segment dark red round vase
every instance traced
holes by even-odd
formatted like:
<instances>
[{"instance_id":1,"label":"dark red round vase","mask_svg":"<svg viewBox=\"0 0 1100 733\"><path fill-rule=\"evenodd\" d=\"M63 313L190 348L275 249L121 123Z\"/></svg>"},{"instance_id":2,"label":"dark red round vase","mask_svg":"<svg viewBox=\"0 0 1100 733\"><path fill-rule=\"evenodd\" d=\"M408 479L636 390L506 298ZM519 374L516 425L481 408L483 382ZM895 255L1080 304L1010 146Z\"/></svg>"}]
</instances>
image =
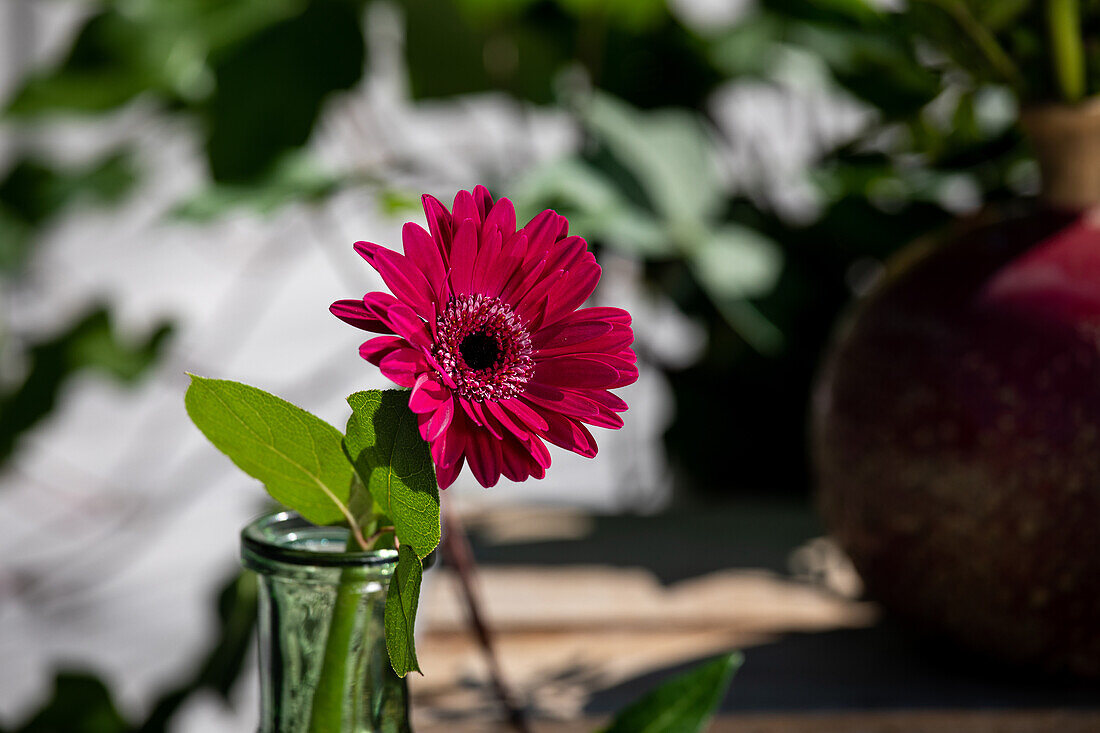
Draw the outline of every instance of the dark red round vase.
<instances>
[{"instance_id":1,"label":"dark red round vase","mask_svg":"<svg viewBox=\"0 0 1100 733\"><path fill-rule=\"evenodd\" d=\"M820 506L828 525L855 563L870 593L896 615L990 655L1020 663L1086 675L1100 675L1100 218L1095 214L1041 210L1030 214L964 223L942 241L905 250L876 290L853 308L825 362L814 396L812 433Z\"/></svg>"}]
</instances>

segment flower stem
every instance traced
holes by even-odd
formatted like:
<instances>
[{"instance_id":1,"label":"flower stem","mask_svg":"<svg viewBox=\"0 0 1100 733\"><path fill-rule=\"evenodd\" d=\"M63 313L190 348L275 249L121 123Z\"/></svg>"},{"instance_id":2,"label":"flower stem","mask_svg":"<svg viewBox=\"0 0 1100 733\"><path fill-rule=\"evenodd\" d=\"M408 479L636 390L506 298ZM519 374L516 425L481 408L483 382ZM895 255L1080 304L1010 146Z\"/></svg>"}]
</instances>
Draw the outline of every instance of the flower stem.
<instances>
[{"instance_id":1,"label":"flower stem","mask_svg":"<svg viewBox=\"0 0 1100 733\"><path fill-rule=\"evenodd\" d=\"M1063 100L1070 103L1079 102L1085 96L1085 64L1081 30L1079 0L1048 0L1046 8L1054 74Z\"/></svg>"},{"instance_id":2,"label":"flower stem","mask_svg":"<svg viewBox=\"0 0 1100 733\"><path fill-rule=\"evenodd\" d=\"M329 625L321 671L314 693L311 710L309 732L314 733L324 733L343 730L343 720L351 657L350 651L362 595L358 583L354 582L355 568L346 568L342 571Z\"/></svg>"}]
</instances>

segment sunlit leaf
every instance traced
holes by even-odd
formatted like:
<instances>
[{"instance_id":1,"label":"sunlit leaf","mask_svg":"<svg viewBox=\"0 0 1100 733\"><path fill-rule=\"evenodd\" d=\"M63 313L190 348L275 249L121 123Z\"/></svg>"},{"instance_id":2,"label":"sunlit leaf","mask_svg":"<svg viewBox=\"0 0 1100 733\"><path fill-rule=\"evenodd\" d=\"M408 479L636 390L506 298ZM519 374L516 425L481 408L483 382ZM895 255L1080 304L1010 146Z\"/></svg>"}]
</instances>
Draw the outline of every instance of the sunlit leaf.
<instances>
[{"instance_id":1,"label":"sunlit leaf","mask_svg":"<svg viewBox=\"0 0 1100 733\"><path fill-rule=\"evenodd\" d=\"M432 461L428 446L419 433L415 414L408 408L409 392L404 390L376 390L353 394L347 400L353 411L348 421L344 447L363 483L381 512L393 520L397 536L403 546L412 547L421 559L433 551L440 541L440 517L439 494Z\"/></svg>"},{"instance_id":2,"label":"sunlit leaf","mask_svg":"<svg viewBox=\"0 0 1100 733\"><path fill-rule=\"evenodd\" d=\"M332 426L303 409L259 389L233 381L208 379L192 375L185 399L188 415L208 439L246 473L262 482L270 495L277 501L318 525L334 523L348 517L347 505L353 469L342 449L342 434Z\"/></svg>"}]
</instances>

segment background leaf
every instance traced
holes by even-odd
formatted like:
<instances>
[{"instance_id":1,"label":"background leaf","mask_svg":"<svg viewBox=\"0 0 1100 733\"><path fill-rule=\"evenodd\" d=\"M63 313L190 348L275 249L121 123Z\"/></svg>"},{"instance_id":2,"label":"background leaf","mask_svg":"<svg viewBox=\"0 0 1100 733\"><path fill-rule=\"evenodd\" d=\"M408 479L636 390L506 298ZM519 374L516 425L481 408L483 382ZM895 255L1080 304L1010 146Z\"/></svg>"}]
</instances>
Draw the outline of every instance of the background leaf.
<instances>
[{"instance_id":1,"label":"background leaf","mask_svg":"<svg viewBox=\"0 0 1100 733\"><path fill-rule=\"evenodd\" d=\"M607 94L596 94L583 114L589 128L632 175L643 190L651 207L658 216L672 223L692 225L713 218L725 198L715 161L717 157L710 131L700 116L685 110L668 109L641 113Z\"/></svg>"},{"instance_id":2,"label":"background leaf","mask_svg":"<svg viewBox=\"0 0 1100 733\"><path fill-rule=\"evenodd\" d=\"M344 447L363 483L379 509L393 520L397 536L403 546L411 546L421 558L429 554L440 542L440 514L438 489L428 444L420 437L415 416L408 406L409 392L405 390L376 390L353 394L347 400L353 411L348 421Z\"/></svg>"},{"instance_id":3,"label":"background leaf","mask_svg":"<svg viewBox=\"0 0 1100 733\"><path fill-rule=\"evenodd\" d=\"M172 213L175 218L198 222L208 222L237 209L248 209L261 214L270 214L286 204L297 202L317 202L337 192L347 181L339 176L328 172L307 156L288 153L278 160L268 174L245 183L214 183L177 206Z\"/></svg>"},{"instance_id":4,"label":"background leaf","mask_svg":"<svg viewBox=\"0 0 1100 733\"><path fill-rule=\"evenodd\" d=\"M53 409L62 386L71 375L86 369L103 372L121 381L132 381L142 374L157 358L173 329L165 323L143 340L131 344L120 338L113 328L106 308L99 308L89 313L57 336L32 345L26 353L27 370L24 380L12 390L0 393L0 465L10 456L20 434L33 426Z\"/></svg>"},{"instance_id":5,"label":"background leaf","mask_svg":"<svg viewBox=\"0 0 1100 733\"><path fill-rule=\"evenodd\" d=\"M740 652L733 652L705 663L661 685L618 714L604 733L692 733L702 731L726 692L733 675L743 660Z\"/></svg>"},{"instance_id":6,"label":"background leaf","mask_svg":"<svg viewBox=\"0 0 1100 733\"><path fill-rule=\"evenodd\" d=\"M420 671L415 651L414 628L419 599L423 568L421 560L409 546L403 544L399 550L398 565L390 581L385 604L384 617L386 645L393 669L398 676L404 677L411 671Z\"/></svg>"},{"instance_id":7,"label":"background leaf","mask_svg":"<svg viewBox=\"0 0 1100 733\"><path fill-rule=\"evenodd\" d=\"M50 700L31 720L11 733L130 733L133 729L120 714L114 704L109 691L103 683L95 677L85 673L63 672L56 675L54 694Z\"/></svg>"},{"instance_id":8,"label":"background leaf","mask_svg":"<svg viewBox=\"0 0 1100 733\"><path fill-rule=\"evenodd\" d=\"M118 150L82 166L60 167L35 158L24 158L15 163L0 182L0 272L10 271L22 264L31 247L36 229L46 224L70 205L81 202L103 205L118 204L132 188L138 177L133 155L127 150Z\"/></svg>"},{"instance_id":9,"label":"background leaf","mask_svg":"<svg viewBox=\"0 0 1100 733\"><path fill-rule=\"evenodd\" d=\"M303 13L270 26L233 49L214 68L216 88L208 109L207 151L214 179L225 181L240 181L262 175L281 154L306 142L326 97L335 90L349 88L361 78L365 55L365 42L360 27L359 9L353 3L333 1L311 3Z\"/></svg>"},{"instance_id":10,"label":"background leaf","mask_svg":"<svg viewBox=\"0 0 1100 733\"><path fill-rule=\"evenodd\" d=\"M274 499L315 524L333 524L347 517L347 504L353 470L343 451L341 433L322 420L294 405L259 389L232 381L208 379L192 375L185 399L188 414L207 438L246 473L261 481Z\"/></svg>"}]
</instances>

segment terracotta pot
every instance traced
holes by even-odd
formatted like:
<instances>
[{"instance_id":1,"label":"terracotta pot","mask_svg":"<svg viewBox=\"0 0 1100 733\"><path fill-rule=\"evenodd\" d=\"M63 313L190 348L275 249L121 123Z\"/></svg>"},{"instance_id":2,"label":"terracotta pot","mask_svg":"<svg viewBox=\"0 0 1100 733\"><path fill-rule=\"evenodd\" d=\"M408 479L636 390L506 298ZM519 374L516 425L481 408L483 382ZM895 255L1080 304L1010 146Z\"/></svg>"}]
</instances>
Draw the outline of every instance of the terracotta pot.
<instances>
[{"instance_id":1,"label":"terracotta pot","mask_svg":"<svg viewBox=\"0 0 1100 733\"><path fill-rule=\"evenodd\" d=\"M1100 172L1100 106L1053 108L1031 111L1024 117L1044 172L1046 203L1004 215L986 215L958 225L946 237L913 245L892 263L883 282L844 319L813 396L812 437L820 506L828 525L855 562L870 593L894 613L923 628L1005 660L1087 675L1100 675L1100 207Z\"/></svg>"}]
</instances>

